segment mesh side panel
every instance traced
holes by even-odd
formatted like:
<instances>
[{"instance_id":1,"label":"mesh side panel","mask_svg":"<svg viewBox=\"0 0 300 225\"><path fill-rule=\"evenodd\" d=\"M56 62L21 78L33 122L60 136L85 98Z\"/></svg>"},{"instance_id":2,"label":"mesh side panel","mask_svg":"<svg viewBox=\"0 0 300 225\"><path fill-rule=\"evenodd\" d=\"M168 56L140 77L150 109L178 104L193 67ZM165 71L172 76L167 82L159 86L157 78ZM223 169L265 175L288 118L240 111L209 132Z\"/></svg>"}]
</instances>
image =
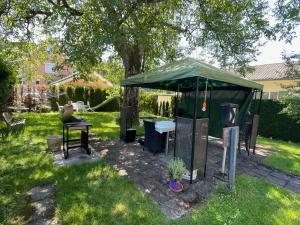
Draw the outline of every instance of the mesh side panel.
<instances>
[{"instance_id":1,"label":"mesh side panel","mask_svg":"<svg viewBox=\"0 0 300 225\"><path fill-rule=\"evenodd\" d=\"M196 122L195 144L194 153L194 169L198 169L199 170L198 174L201 176L205 175L204 174L206 159L206 152L208 131L209 119L207 118L203 118L205 119L197 119Z\"/></svg>"},{"instance_id":2,"label":"mesh side panel","mask_svg":"<svg viewBox=\"0 0 300 225\"><path fill-rule=\"evenodd\" d=\"M181 117L177 117L176 132L176 153L175 157L181 158L184 162L187 169L190 170L191 168L191 164L192 144L193 124L193 119L185 118Z\"/></svg>"}]
</instances>

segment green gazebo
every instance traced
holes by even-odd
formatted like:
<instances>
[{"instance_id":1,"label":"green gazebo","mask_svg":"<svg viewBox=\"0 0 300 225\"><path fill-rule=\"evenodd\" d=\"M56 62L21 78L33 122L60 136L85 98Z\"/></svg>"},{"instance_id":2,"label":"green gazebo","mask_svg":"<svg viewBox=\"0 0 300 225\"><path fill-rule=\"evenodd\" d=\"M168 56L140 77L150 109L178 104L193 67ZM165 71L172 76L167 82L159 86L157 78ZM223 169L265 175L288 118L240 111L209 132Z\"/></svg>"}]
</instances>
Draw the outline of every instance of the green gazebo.
<instances>
[{"instance_id":1,"label":"green gazebo","mask_svg":"<svg viewBox=\"0 0 300 225\"><path fill-rule=\"evenodd\" d=\"M253 100L261 99L263 86L261 84L251 81L231 72L225 71L192 58L186 58L160 67L147 72L136 75L121 81L121 86L126 87L139 87L172 91L176 93L176 104L175 110L176 124L175 147L174 156L184 158L188 165L187 167L191 173L196 169L200 170L200 174L205 176L206 168L208 135L221 138L222 134L221 114L220 105L223 103L231 103L239 105L238 115L236 121L236 125L242 127L245 120L246 115L251 112L252 127L250 145L255 153L255 148L260 107L260 100L258 104L253 104ZM184 142L180 142L182 129L186 129L185 133L190 131L191 135L187 138L184 138ZM190 127L185 125L190 124Z\"/></svg>"}]
</instances>

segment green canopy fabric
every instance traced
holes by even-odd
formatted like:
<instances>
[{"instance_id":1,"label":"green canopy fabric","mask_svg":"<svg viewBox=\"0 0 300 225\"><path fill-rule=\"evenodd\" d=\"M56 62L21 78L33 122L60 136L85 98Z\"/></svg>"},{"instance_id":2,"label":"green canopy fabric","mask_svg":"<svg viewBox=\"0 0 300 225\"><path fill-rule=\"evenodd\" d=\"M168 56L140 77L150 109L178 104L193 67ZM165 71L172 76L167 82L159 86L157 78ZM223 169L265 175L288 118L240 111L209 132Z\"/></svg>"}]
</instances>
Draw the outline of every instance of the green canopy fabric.
<instances>
[{"instance_id":1,"label":"green canopy fabric","mask_svg":"<svg viewBox=\"0 0 300 225\"><path fill-rule=\"evenodd\" d=\"M177 80L192 80L189 78L198 77L214 81L213 83L214 87L219 87L223 88L230 87L242 87L254 89L259 90L263 90L263 85L260 84L241 77L239 75L222 70L215 67L202 62L199 60L191 58L186 58L160 67L147 72L136 75L121 81L121 86L132 86L143 87L147 88L168 90L177 91ZM200 83L200 89L203 89L205 86L205 82ZM194 85L195 81L191 81L190 85Z\"/></svg>"}]
</instances>

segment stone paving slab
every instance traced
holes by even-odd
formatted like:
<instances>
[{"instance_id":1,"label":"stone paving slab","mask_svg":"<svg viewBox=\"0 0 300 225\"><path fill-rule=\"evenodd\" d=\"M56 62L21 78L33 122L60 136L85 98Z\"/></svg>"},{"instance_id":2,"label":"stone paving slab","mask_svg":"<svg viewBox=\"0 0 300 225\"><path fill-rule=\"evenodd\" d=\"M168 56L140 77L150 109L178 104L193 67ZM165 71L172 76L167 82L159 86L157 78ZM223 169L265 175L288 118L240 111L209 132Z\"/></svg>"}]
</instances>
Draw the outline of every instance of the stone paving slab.
<instances>
[{"instance_id":1,"label":"stone paving slab","mask_svg":"<svg viewBox=\"0 0 300 225\"><path fill-rule=\"evenodd\" d=\"M54 195L54 185L50 184L52 185L39 186L32 188L29 192L28 190L28 195L30 195L31 199L31 206L33 210L33 212L27 224L30 225L55 225L57 224L57 220L55 217Z\"/></svg>"},{"instance_id":2,"label":"stone paving slab","mask_svg":"<svg viewBox=\"0 0 300 225\"><path fill-rule=\"evenodd\" d=\"M66 165L78 164L83 163L91 163L99 161L101 158L101 157L97 151L90 145L91 153L90 155L87 154L84 149L80 148L69 149L69 157L66 159L64 159L63 151L60 151L54 152L53 156L54 160L53 161L54 165L58 167L62 167Z\"/></svg>"},{"instance_id":3,"label":"stone paving slab","mask_svg":"<svg viewBox=\"0 0 300 225\"><path fill-rule=\"evenodd\" d=\"M167 156L163 153L154 155L150 152L145 150L137 143L132 143L126 144L119 141L102 141L94 143L94 147L98 150L101 157L105 157L109 163L113 165L119 172L120 176L126 176L134 182L140 190L148 194L158 205L163 213L171 219L176 219L182 217L188 213L192 208L201 206L210 196L213 191L215 186L220 180L216 178L220 170L223 151L220 139L210 139L208 151L206 178L202 180L198 180L192 184L187 181L183 181L184 190L180 193L175 193L170 191L168 186L169 178L167 167L168 161L173 158L173 145L169 144L169 153ZM242 154L238 154L237 161L237 174L246 174L255 176L289 190L300 194L300 177L290 175L280 171L264 166L261 161L268 155L272 154L274 150L265 148L261 146L257 146L255 156L251 153L249 157L243 149Z\"/></svg>"}]
</instances>

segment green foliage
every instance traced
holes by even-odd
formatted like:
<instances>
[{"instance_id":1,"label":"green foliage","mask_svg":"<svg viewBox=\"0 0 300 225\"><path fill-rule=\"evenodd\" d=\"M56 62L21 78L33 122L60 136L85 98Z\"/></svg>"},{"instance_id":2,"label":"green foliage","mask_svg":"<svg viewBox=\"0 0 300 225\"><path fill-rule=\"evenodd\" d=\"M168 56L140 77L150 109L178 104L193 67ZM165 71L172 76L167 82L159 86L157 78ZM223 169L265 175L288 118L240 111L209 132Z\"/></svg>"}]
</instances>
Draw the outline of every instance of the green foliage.
<instances>
[{"instance_id":1,"label":"green foliage","mask_svg":"<svg viewBox=\"0 0 300 225\"><path fill-rule=\"evenodd\" d=\"M168 101L166 103L166 109L164 117L165 115L165 117L169 117L170 115L170 105Z\"/></svg>"},{"instance_id":2,"label":"green foliage","mask_svg":"<svg viewBox=\"0 0 300 225\"><path fill-rule=\"evenodd\" d=\"M84 101L84 87L76 87L74 90L74 97L73 101L75 102L80 101Z\"/></svg>"},{"instance_id":3,"label":"green foliage","mask_svg":"<svg viewBox=\"0 0 300 225\"><path fill-rule=\"evenodd\" d=\"M171 98L170 111L171 115L169 116L175 117L176 113L176 96L172 96Z\"/></svg>"},{"instance_id":4,"label":"green foliage","mask_svg":"<svg viewBox=\"0 0 300 225\"><path fill-rule=\"evenodd\" d=\"M66 91L64 86L59 86L58 91L59 91L58 94L59 92L59 97L58 101L59 105L64 105L68 103L68 96L66 95Z\"/></svg>"},{"instance_id":5,"label":"green foliage","mask_svg":"<svg viewBox=\"0 0 300 225\"><path fill-rule=\"evenodd\" d=\"M58 107L56 103L57 101L58 103L58 98L56 97L57 89L56 91L56 86L50 86L49 88L50 98L48 99L50 103L50 108L51 106L52 111L58 111Z\"/></svg>"},{"instance_id":6,"label":"green foliage","mask_svg":"<svg viewBox=\"0 0 300 225\"><path fill-rule=\"evenodd\" d=\"M207 1L186 1L180 0L158 1L143 1L131 2L118 0L114 1L73 1L69 3L58 1L49 1L43 2L35 0L16 2L9 7L5 3L3 8L7 10L1 21L1 27L3 27L3 36L7 38L12 36L17 40L22 39L24 35L20 36L22 34L34 35L39 33L26 28L35 27L43 28L45 35L60 37L61 48L75 65L78 71L92 71L101 61L101 56L107 49L111 50L121 58L125 68L131 75L141 71L147 70L161 61L171 61L182 56L183 50L178 45L183 35L189 43L188 52L196 47L201 47L218 59L222 66L233 66L241 68L254 59L257 49L258 40L262 37L270 38L273 33L266 16L270 10L266 0L243 0L236 1L226 0L221 2L217 0Z\"/></svg>"},{"instance_id":7,"label":"green foliage","mask_svg":"<svg viewBox=\"0 0 300 225\"><path fill-rule=\"evenodd\" d=\"M300 96L296 95L289 95L282 97L280 100L281 102L284 106L283 110L282 108L282 113L286 114L295 120L300 124Z\"/></svg>"},{"instance_id":8,"label":"green foliage","mask_svg":"<svg viewBox=\"0 0 300 225\"><path fill-rule=\"evenodd\" d=\"M178 181L182 180L182 177L184 173L185 169L185 165L182 159L176 158L171 160L170 161L168 165L168 169L170 176L174 179Z\"/></svg>"},{"instance_id":9,"label":"green foliage","mask_svg":"<svg viewBox=\"0 0 300 225\"><path fill-rule=\"evenodd\" d=\"M139 97L139 108L140 112L144 111L145 112L151 113L157 115L158 111L157 94L155 93L144 92L140 92Z\"/></svg>"},{"instance_id":10,"label":"green foliage","mask_svg":"<svg viewBox=\"0 0 300 225\"><path fill-rule=\"evenodd\" d=\"M282 0L278 0L276 5L275 12L277 23L276 28L280 31L281 35L279 38L284 39L288 42L292 41L292 39L296 36L296 32L295 31L300 23L300 1L298 0L292 0L288 1Z\"/></svg>"},{"instance_id":11,"label":"green foliage","mask_svg":"<svg viewBox=\"0 0 300 225\"><path fill-rule=\"evenodd\" d=\"M16 74L14 68L6 61L0 57L0 111L2 111L6 104L11 94L13 87L16 82Z\"/></svg>"},{"instance_id":12,"label":"green foliage","mask_svg":"<svg viewBox=\"0 0 300 225\"><path fill-rule=\"evenodd\" d=\"M260 116L258 133L262 136L267 138L271 137L273 138L287 141L300 142L300 125L297 120L293 118L287 114L282 112L284 105L278 101L268 100L262 100L261 107L261 111ZM257 102L252 105L258 105L258 102Z\"/></svg>"},{"instance_id":13,"label":"green foliage","mask_svg":"<svg viewBox=\"0 0 300 225\"><path fill-rule=\"evenodd\" d=\"M72 86L68 86L66 90L68 98L68 101L72 101L72 99L76 99L74 97L74 88Z\"/></svg>"}]
</instances>

